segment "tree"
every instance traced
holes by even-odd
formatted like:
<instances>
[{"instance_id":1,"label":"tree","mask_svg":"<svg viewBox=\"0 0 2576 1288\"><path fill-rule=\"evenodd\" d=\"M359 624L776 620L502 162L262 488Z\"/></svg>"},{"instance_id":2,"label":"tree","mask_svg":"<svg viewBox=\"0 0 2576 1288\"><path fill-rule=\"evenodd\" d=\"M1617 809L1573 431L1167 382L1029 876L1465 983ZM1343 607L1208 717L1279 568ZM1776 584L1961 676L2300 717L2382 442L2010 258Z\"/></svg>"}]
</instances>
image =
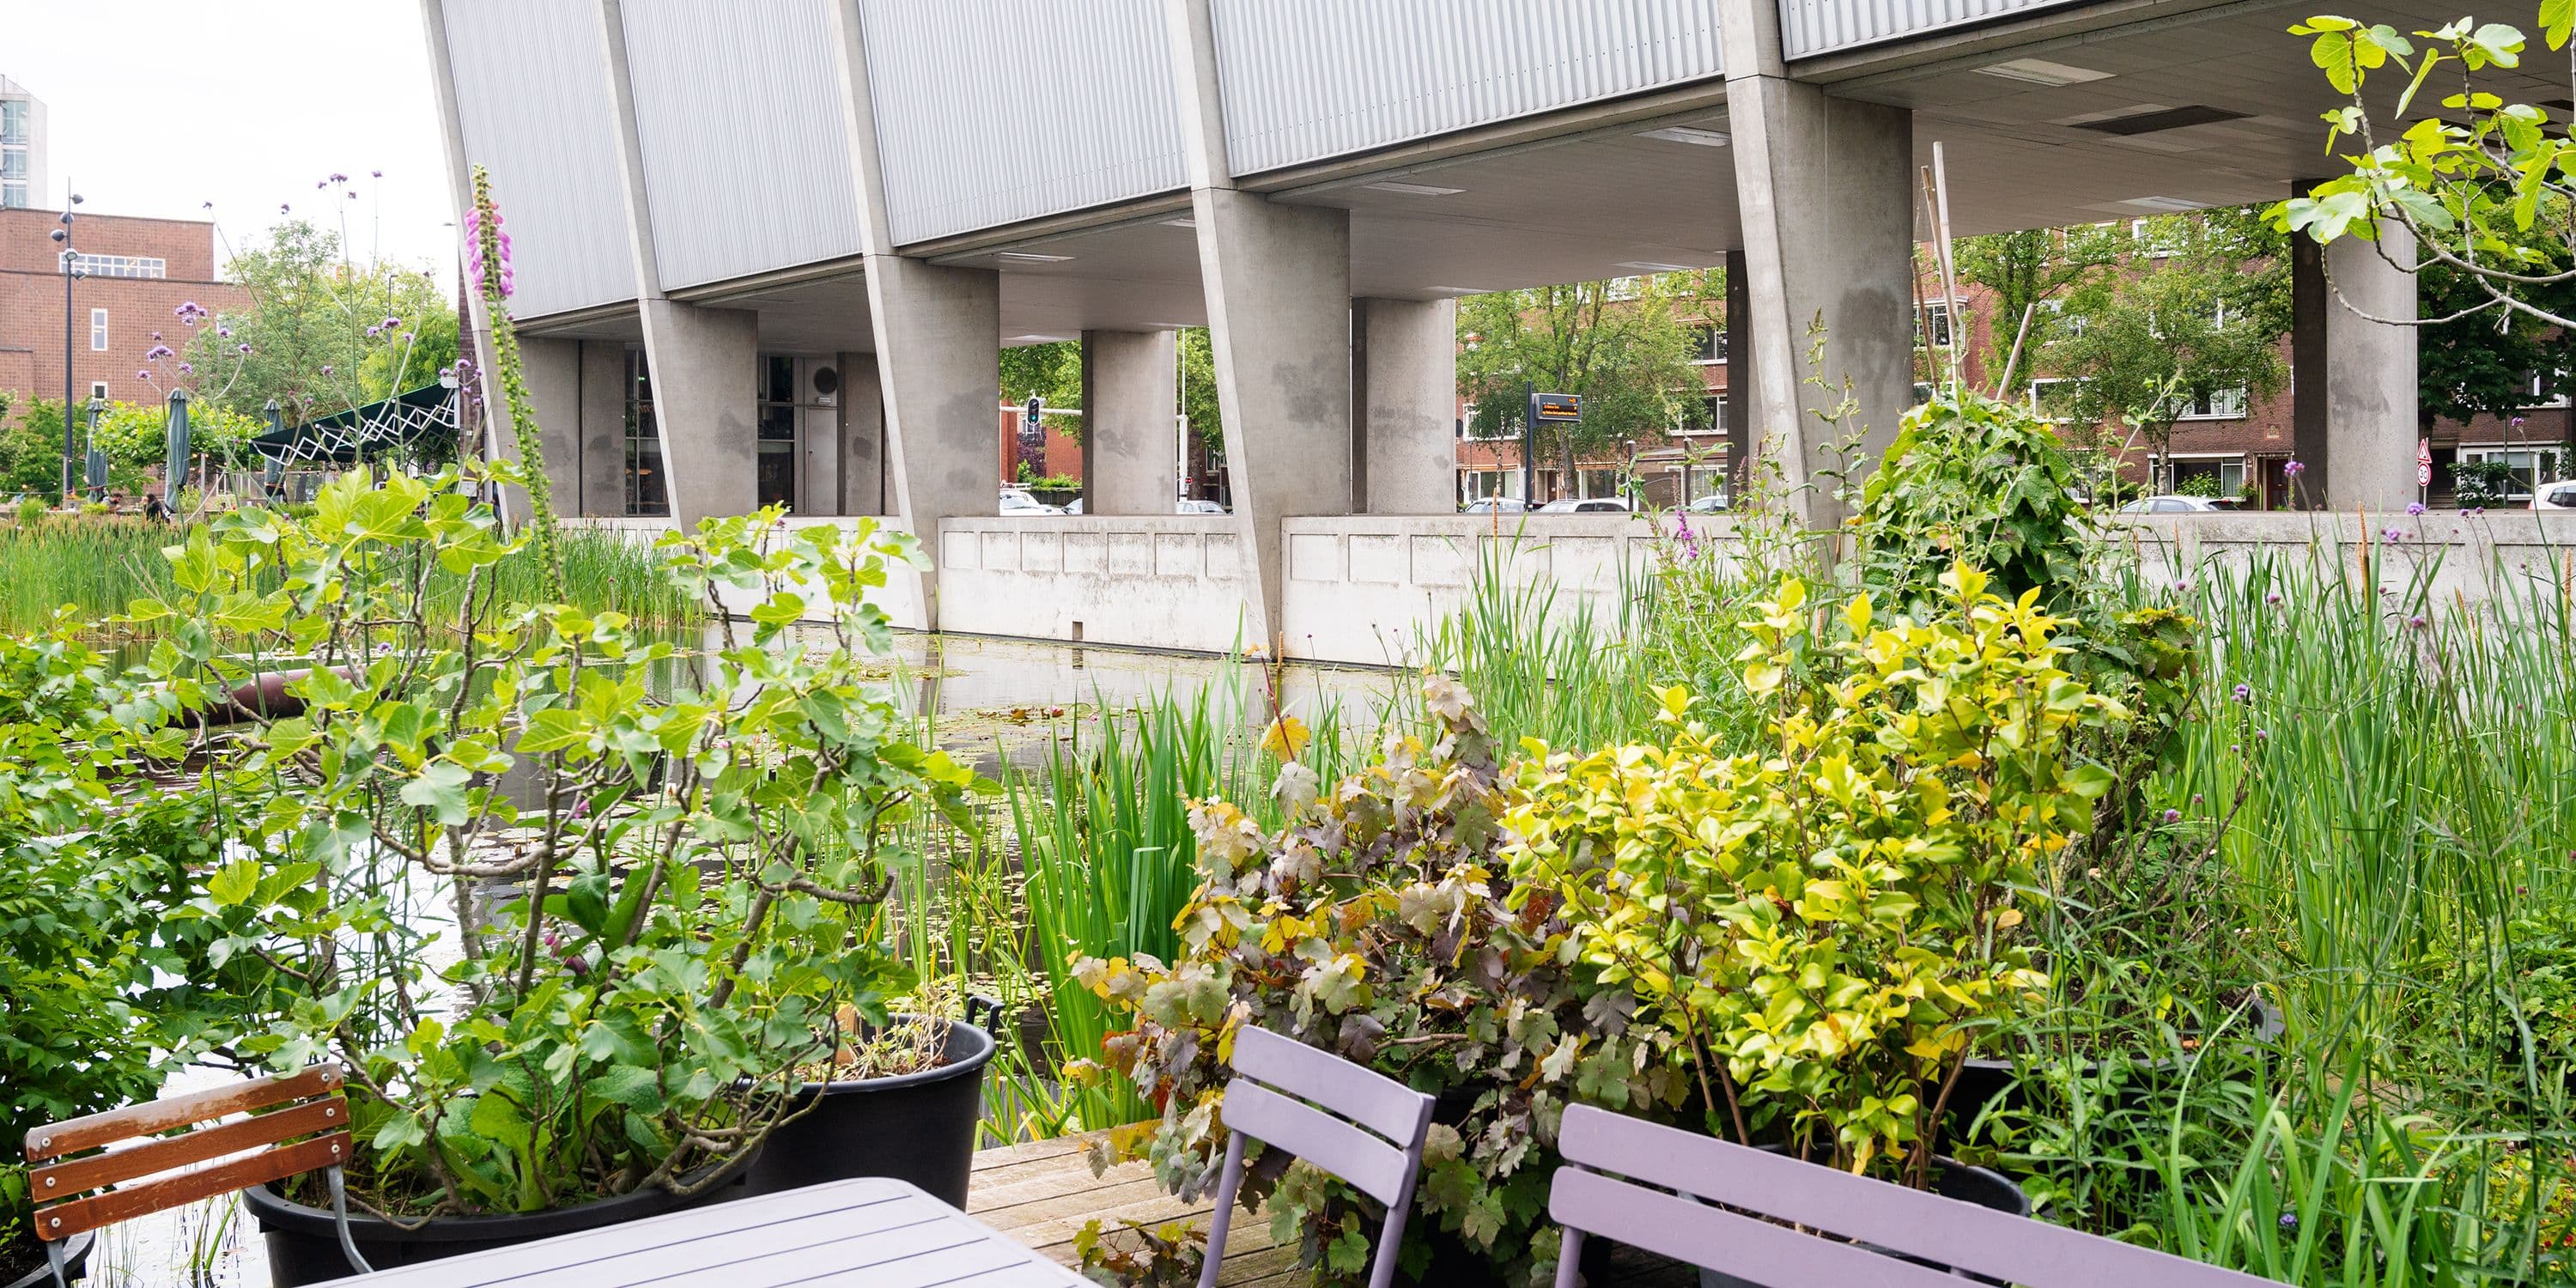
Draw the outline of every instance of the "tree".
<instances>
[{"instance_id":1,"label":"tree","mask_svg":"<svg viewBox=\"0 0 2576 1288\"><path fill-rule=\"evenodd\" d=\"M2419 315L2439 319L2418 330L2419 422L2427 436L2438 419L2464 425L2481 414L2510 418L2526 406L2567 393L2576 363L2565 329L2545 323L2527 313L2481 308L2486 293L2467 273L2444 263L2427 264L2418 275ZM2547 312L2576 312L2576 283L2553 283L2524 286L2525 297Z\"/></svg>"},{"instance_id":2,"label":"tree","mask_svg":"<svg viewBox=\"0 0 2576 1288\"><path fill-rule=\"evenodd\" d=\"M1988 289L1995 309L1983 368L1999 376L2027 310L2062 297L2094 280L2103 270L2118 263L2136 247L2127 225L2113 224L2030 230L1961 238L1954 244L1953 258L1960 281ZM2046 310L2033 314L2018 375L2026 379L2036 352L2059 332L2057 315Z\"/></svg>"},{"instance_id":3,"label":"tree","mask_svg":"<svg viewBox=\"0 0 2576 1288\"><path fill-rule=\"evenodd\" d=\"M1001 398L1008 403L1023 404L1034 394L1049 408L1080 408L1083 403L1083 372L1082 349L1078 342L1060 341L1002 349L999 356ZM1080 438L1085 427L1074 417L1045 417L1046 426Z\"/></svg>"},{"instance_id":4,"label":"tree","mask_svg":"<svg viewBox=\"0 0 2576 1288\"><path fill-rule=\"evenodd\" d=\"M288 424L302 423L432 382L459 354L459 332L451 299L429 275L393 264L350 262L337 235L297 219L271 229L266 239L228 260L225 272L251 295L250 308L197 322L183 362L170 362L163 383L183 386L193 379L200 397L245 414L258 415L266 402L276 399Z\"/></svg>"},{"instance_id":5,"label":"tree","mask_svg":"<svg viewBox=\"0 0 2576 1288\"><path fill-rule=\"evenodd\" d=\"M1180 394L1183 413L1191 430L1199 436L1213 457L1221 462L1225 456L1223 419L1215 374L1211 333L1204 327L1184 327L1178 334L1177 341L1180 357Z\"/></svg>"},{"instance_id":6,"label":"tree","mask_svg":"<svg viewBox=\"0 0 2576 1288\"><path fill-rule=\"evenodd\" d=\"M1722 299L1722 274L1695 273L1576 283L1467 297L1460 306L1459 394L1474 405L1472 424L1481 436L1499 436L1522 428L1527 390L1577 394L1584 401L1581 424L1544 426L1540 451L1556 456L1568 481L1576 477L1582 457L1624 440L1662 436L1678 427L1704 425L1707 417L1690 360L1691 338L1674 305L1678 299L1696 313L1713 277Z\"/></svg>"},{"instance_id":7,"label":"tree","mask_svg":"<svg viewBox=\"0 0 2576 1288\"><path fill-rule=\"evenodd\" d=\"M2071 293L2061 318L2062 330L2044 350L2049 370L2078 381L2064 407L2079 424L2097 432L2115 421L2126 423L2159 458L2169 454L2174 423L2193 409L2240 390L2251 400L2278 393L2288 375L2276 345L2289 326L2288 269L2285 240L2242 210L2219 210L2151 220L2143 238L2147 252Z\"/></svg>"}]
</instances>

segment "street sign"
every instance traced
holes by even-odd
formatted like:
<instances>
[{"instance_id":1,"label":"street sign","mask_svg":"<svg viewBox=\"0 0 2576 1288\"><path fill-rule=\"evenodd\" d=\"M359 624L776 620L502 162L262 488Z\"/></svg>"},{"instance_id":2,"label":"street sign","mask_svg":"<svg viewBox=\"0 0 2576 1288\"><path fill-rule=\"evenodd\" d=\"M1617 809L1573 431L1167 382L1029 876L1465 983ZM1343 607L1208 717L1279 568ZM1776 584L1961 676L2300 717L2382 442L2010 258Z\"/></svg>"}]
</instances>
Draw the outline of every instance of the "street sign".
<instances>
[{"instance_id":1,"label":"street sign","mask_svg":"<svg viewBox=\"0 0 2576 1288\"><path fill-rule=\"evenodd\" d=\"M1574 423L1581 421L1581 403L1579 395L1555 393L1537 393L1532 396L1532 419L1538 423Z\"/></svg>"},{"instance_id":2,"label":"street sign","mask_svg":"<svg viewBox=\"0 0 2576 1288\"><path fill-rule=\"evenodd\" d=\"M2432 456L2428 438L2419 438L2416 460L2416 474L2419 487L2428 487L2432 481Z\"/></svg>"}]
</instances>

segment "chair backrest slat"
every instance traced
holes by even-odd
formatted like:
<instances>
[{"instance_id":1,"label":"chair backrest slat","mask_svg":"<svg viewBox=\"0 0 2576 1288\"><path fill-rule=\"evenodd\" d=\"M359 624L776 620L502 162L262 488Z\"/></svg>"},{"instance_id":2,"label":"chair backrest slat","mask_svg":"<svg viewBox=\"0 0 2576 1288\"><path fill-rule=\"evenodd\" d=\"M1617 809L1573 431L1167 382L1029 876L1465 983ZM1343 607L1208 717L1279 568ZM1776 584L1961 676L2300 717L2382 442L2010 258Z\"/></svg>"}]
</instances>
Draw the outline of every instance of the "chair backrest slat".
<instances>
[{"instance_id":1,"label":"chair backrest slat","mask_svg":"<svg viewBox=\"0 0 2576 1288\"><path fill-rule=\"evenodd\" d=\"M1411 1140L1424 1123L1424 1096L1401 1083L1293 1039L1246 1025L1235 1032L1231 1064L1237 1072L1356 1122L1398 1143Z\"/></svg>"},{"instance_id":2,"label":"chair backrest slat","mask_svg":"<svg viewBox=\"0 0 2576 1288\"><path fill-rule=\"evenodd\" d=\"M1651 1188L1574 1168L1563 1168L1554 1175L1549 1214L1559 1223L1689 1264L1714 1268L1767 1288L1802 1288L1816 1284L1868 1285L1872 1288L1958 1288L1960 1281L1940 1271L1879 1255L1862 1247L1828 1241Z\"/></svg>"},{"instance_id":3,"label":"chair backrest slat","mask_svg":"<svg viewBox=\"0 0 2576 1288\"><path fill-rule=\"evenodd\" d=\"M287 1075L276 1075L197 1092L160 1099L31 1129L26 1138L26 1159L39 1162L122 1141L231 1115L341 1092L344 1072L336 1063L313 1066Z\"/></svg>"},{"instance_id":4,"label":"chair backrest slat","mask_svg":"<svg viewBox=\"0 0 2576 1288\"><path fill-rule=\"evenodd\" d=\"M274 1145L320 1132L347 1129L348 1113L345 1097L334 1097L199 1129L178 1136L154 1137L101 1154L61 1161L30 1170L29 1188L37 1201L49 1201L260 1146Z\"/></svg>"},{"instance_id":5,"label":"chair backrest slat","mask_svg":"<svg viewBox=\"0 0 2576 1288\"><path fill-rule=\"evenodd\" d=\"M1579 1185L1580 1167L1612 1172L1645 1186L1676 1192L1973 1273L2040 1288L2251 1288L2269 1281L2019 1216L1584 1106L1572 1106L1564 1114L1558 1143L1567 1165L1554 1180L1559 1192ZM1570 1226L1626 1243L1638 1232L1566 1221ZM1733 1272L1732 1262L1699 1263ZM1820 1247L1851 1247L1811 1238Z\"/></svg>"},{"instance_id":6,"label":"chair backrest slat","mask_svg":"<svg viewBox=\"0 0 2576 1288\"><path fill-rule=\"evenodd\" d=\"M1406 1182L1408 1158L1405 1151L1376 1138L1361 1129L1273 1091L1260 1083L1238 1078L1228 1085L1221 1112L1226 1127L1310 1162L1384 1203L1393 1201Z\"/></svg>"},{"instance_id":7,"label":"chair backrest slat","mask_svg":"<svg viewBox=\"0 0 2576 1288\"><path fill-rule=\"evenodd\" d=\"M88 1230L349 1161L351 1136L342 1131L209 1167L37 1209L35 1217L39 1236L48 1241L58 1241Z\"/></svg>"}]
</instances>

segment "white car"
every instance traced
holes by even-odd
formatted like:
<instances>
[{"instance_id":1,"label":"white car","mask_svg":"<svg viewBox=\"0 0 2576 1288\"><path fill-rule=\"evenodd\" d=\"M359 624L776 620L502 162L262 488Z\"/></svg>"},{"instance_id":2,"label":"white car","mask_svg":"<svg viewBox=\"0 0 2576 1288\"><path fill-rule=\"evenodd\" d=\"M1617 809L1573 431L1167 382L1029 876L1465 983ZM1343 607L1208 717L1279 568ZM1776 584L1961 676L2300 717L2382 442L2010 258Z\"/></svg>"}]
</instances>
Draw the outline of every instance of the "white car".
<instances>
[{"instance_id":1,"label":"white car","mask_svg":"<svg viewBox=\"0 0 2576 1288\"><path fill-rule=\"evenodd\" d=\"M2126 515L2216 512L2225 508L2209 498L2178 495L2160 495L2131 500L2120 507L2118 513Z\"/></svg>"},{"instance_id":2,"label":"white car","mask_svg":"<svg viewBox=\"0 0 2576 1288\"><path fill-rule=\"evenodd\" d=\"M1527 507L1520 499L1509 497L1486 497L1470 500L1461 506L1460 514L1523 513Z\"/></svg>"},{"instance_id":3,"label":"white car","mask_svg":"<svg viewBox=\"0 0 2576 1288\"><path fill-rule=\"evenodd\" d=\"M1707 495L1693 499L1686 508L1690 513L1713 514L1726 513L1730 508L1729 499L1723 495Z\"/></svg>"},{"instance_id":4,"label":"white car","mask_svg":"<svg viewBox=\"0 0 2576 1288\"><path fill-rule=\"evenodd\" d=\"M1229 512L1220 502L1202 499L1183 499L1177 502L1175 514L1216 514L1221 515Z\"/></svg>"},{"instance_id":5,"label":"white car","mask_svg":"<svg viewBox=\"0 0 2576 1288\"><path fill-rule=\"evenodd\" d=\"M1004 487L999 492L999 513L1003 515L1026 514L1054 515L1063 513L1060 509L1039 501L1025 489L1014 487Z\"/></svg>"},{"instance_id":6,"label":"white car","mask_svg":"<svg viewBox=\"0 0 2576 1288\"><path fill-rule=\"evenodd\" d=\"M2534 489L2530 508L2534 510L2576 510L2576 480L2562 480L2538 485Z\"/></svg>"},{"instance_id":7,"label":"white car","mask_svg":"<svg viewBox=\"0 0 2576 1288\"><path fill-rule=\"evenodd\" d=\"M1580 513L1627 513L1631 507L1623 500L1614 498L1561 498L1546 503L1539 508L1538 513L1547 514Z\"/></svg>"}]
</instances>

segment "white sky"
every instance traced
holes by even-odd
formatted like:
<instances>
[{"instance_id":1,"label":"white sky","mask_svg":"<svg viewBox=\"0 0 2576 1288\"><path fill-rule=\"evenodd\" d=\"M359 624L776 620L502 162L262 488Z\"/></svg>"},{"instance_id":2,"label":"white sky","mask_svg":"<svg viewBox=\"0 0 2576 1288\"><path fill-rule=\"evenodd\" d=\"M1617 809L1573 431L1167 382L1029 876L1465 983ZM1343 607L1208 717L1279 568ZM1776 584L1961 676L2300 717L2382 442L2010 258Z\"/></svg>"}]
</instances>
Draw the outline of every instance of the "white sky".
<instances>
[{"instance_id":1,"label":"white sky","mask_svg":"<svg viewBox=\"0 0 2576 1288\"><path fill-rule=\"evenodd\" d=\"M280 203L336 232L344 225L353 254L375 253L450 277L454 261L451 205L417 0L0 0L0 72L33 92L49 109L49 192L37 203L59 210L69 182L85 199L81 212L214 219L233 246L242 246L281 218ZM333 172L350 175L359 198L315 190Z\"/></svg>"}]
</instances>

